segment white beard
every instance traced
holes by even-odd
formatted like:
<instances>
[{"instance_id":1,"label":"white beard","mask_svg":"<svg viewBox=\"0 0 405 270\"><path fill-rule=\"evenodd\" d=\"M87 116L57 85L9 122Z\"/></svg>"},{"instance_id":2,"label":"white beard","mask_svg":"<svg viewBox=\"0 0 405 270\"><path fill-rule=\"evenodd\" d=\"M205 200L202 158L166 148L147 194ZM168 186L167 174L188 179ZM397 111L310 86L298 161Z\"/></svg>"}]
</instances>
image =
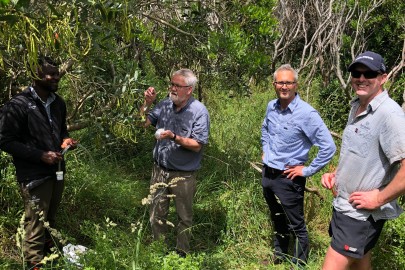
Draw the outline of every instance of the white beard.
<instances>
[{"instance_id":1,"label":"white beard","mask_svg":"<svg viewBox=\"0 0 405 270\"><path fill-rule=\"evenodd\" d=\"M172 95L174 94L170 93L169 96L172 101L175 105L179 105L185 100L181 100L177 95Z\"/></svg>"}]
</instances>

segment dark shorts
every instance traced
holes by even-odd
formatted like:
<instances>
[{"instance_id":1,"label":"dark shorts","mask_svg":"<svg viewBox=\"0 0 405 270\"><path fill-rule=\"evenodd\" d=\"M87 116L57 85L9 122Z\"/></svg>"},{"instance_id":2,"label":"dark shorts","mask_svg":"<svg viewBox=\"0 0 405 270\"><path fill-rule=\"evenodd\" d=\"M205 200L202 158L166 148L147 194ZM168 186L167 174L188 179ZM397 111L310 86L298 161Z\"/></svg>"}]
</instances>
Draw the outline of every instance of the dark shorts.
<instances>
[{"instance_id":1,"label":"dark shorts","mask_svg":"<svg viewBox=\"0 0 405 270\"><path fill-rule=\"evenodd\" d=\"M371 216L365 221L355 219L333 210L332 218L329 229L329 234L332 238L331 243L331 247L337 252L345 256L360 259L372 249L376 244L383 228L385 220L381 220L375 221Z\"/></svg>"}]
</instances>

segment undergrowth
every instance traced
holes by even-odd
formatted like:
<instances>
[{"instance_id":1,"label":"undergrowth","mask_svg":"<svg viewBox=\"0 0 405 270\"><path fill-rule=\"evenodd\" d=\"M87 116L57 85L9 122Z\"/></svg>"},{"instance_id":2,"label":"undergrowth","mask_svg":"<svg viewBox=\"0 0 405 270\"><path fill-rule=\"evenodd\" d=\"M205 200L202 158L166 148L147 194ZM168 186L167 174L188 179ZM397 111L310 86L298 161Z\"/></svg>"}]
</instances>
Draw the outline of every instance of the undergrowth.
<instances>
[{"instance_id":1,"label":"undergrowth","mask_svg":"<svg viewBox=\"0 0 405 270\"><path fill-rule=\"evenodd\" d=\"M169 245L152 241L149 223L148 206L140 202L149 195L149 183L152 164L153 130L141 131L138 145L115 138L115 143L102 144L94 131L83 130L70 135L80 140L82 146L66 155L68 171L65 190L60 210L57 216L57 230L70 244L87 246L88 250L79 260L85 270L114 269L188 269L290 269L291 265L287 262L276 266L272 264L272 229L269 219L269 211L263 197L260 183L261 175L250 166L249 162L259 162L261 156L260 129L268 100L275 97L273 91L261 91L255 90L251 96L231 97L221 93L209 93L206 102L211 118L210 144L205 148L202 167L197 176L197 190L194 206L194 224L192 228L192 253L181 259L173 250L175 243L175 232L171 231L168 237ZM14 175L14 170L9 157L2 152L0 159L2 163L0 189L1 212L0 217L0 269L22 269L21 253L16 244L15 236L22 213L22 205ZM318 189L321 197L307 192L305 200L306 217L310 239L311 250L309 256L308 269L320 269L330 239L327 232L331 211L332 193L321 188L320 179L322 173L332 170L337 162L337 154L331 163L319 173L309 178L307 185ZM373 264L375 269L405 269L405 241L404 216L396 220L388 221L375 251ZM59 260L52 265L48 264L47 269L76 269L75 265L59 255ZM176 216L172 204L169 219L176 224ZM315 156L317 150L312 150L311 157Z\"/></svg>"}]
</instances>

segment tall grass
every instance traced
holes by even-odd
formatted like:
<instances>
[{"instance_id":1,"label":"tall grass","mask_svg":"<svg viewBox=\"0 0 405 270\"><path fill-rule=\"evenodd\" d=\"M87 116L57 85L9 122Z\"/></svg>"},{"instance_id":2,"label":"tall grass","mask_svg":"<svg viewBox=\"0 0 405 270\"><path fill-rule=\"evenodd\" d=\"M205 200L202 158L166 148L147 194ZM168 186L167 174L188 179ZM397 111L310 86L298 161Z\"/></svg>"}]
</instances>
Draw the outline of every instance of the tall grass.
<instances>
[{"instance_id":1,"label":"tall grass","mask_svg":"<svg viewBox=\"0 0 405 270\"><path fill-rule=\"evenodd\" d=\"M282 265L272 265L272 228L268 217L269 211L263 197L260 183L261 175L249 166L249 161L261 161L260 128L268 101L275 97L273 90L267 91L253 90L250 96L230 97L223 93L215 92L207 93L206 102L211 118L211 133L209 145L205 148L202 168L197 177L197 190L194 206L194 224L192 228L192 253L185 258L180 258L173 251L175 244L175 231L169 234L169 245L152 241L147 206L141 204L142 199L148 196L150 176L152 165L153 130L142 131L138 145L116 139L105 144L95 130L84 130L70 135L81 140L82 147L67 153L68 169L65 192L57 221L57 229L70 243L84 245L90 250L80 259L84 269L157 269L290 269L291 265L287 262ZM2 205L0 219L1 240L0 269L22 269L21 258L14 239L22 212L22 206L9 157L2 154L1 159L3 163L0 197ZM305 212L310 238L311 251L309 256L308 269L320 269L326 249L330 240L327 232L331 209L332 193L320 187L320 175L333 168L326 167L323 171L308 179L308 185L319 189L322 199L312 194L305 194ZM374 254L374 269L404 269L405 245L404 216L394 221L388 222ZM60 258L56 264L48 265L48 269L76 269L66 259ZM172 204L169 220L176 224L176 215ZM331 164L336 166L337 154ZM313 149L311 158L317 153Z\"/></svg>"}]
</instances>

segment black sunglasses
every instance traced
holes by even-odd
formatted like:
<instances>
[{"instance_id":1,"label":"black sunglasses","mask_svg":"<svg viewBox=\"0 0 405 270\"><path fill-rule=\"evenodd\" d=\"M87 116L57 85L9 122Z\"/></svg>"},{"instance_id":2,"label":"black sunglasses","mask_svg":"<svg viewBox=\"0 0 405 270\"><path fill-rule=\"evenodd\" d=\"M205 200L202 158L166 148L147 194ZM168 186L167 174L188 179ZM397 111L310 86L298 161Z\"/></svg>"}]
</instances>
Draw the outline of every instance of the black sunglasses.
<instances>
[{"instance_id":1,"label":"black sunglasses","mask_svg":"<svg viewBox=\"0 0 405 270\"><path fill-rule=\"evenodd\" d=\"M366 79L372 79L377 77L377 76L381 74L378 72L369 70L364 72L359 71L355 70L351 71L351 76L354 78L360 78L362 74Z\"/></svg>"}]
</instances>

